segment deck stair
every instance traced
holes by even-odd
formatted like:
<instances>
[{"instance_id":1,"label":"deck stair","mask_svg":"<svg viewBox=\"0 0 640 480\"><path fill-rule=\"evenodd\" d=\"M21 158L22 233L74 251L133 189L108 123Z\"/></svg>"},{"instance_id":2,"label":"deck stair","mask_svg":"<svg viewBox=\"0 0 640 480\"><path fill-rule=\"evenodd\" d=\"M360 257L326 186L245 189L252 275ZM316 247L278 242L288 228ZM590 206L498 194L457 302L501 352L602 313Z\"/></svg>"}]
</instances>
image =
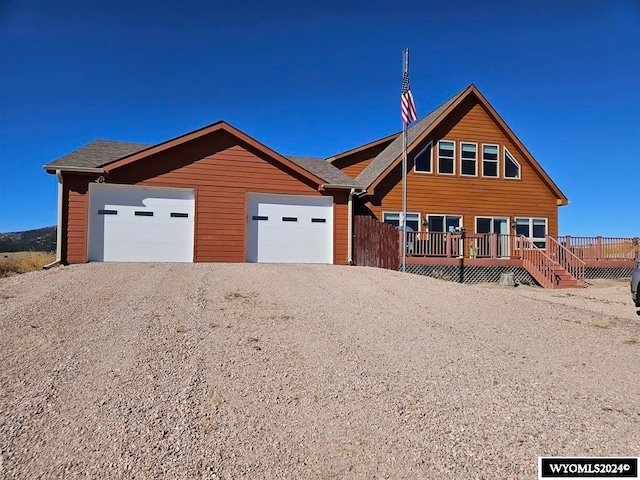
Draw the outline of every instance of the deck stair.
<instances>
[{"instance_id":1,"label":"deck stair","mask_svg":"<svg viewBox=\"0 0 640 480\"><path fill-rule=\"evenodd\" d=\"M546 249L542 250L529 239L522 236L520 240L520 250L524 267L541 286L552 289L567 288L585 288L585 269L586 263L572 253L556 240L550 236L546 236Z\"/></svg>"}]
</instances>

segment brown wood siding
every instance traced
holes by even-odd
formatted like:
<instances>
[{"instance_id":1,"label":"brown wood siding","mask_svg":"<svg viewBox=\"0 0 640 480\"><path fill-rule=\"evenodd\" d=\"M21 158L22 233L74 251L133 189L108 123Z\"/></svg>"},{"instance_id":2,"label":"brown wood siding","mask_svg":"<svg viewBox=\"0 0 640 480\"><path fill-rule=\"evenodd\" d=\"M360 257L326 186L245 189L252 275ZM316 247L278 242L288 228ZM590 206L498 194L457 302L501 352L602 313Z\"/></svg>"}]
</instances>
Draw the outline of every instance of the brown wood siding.
<instances>
[{"instance_id":1,"label":"brown wood siding","mask_svg":"<svg viewBox=\"0 0 640 480\"><path fill-rule=\"evenodd\" d=\"M196 197L194 262L244 262L246 258L246 197L248 192L300 195L321 195L334 196L335 235L334 262L338 264L346 264L347 237L346 196L342 193L325 192L320 193L314 183L295 172L279 165L276 161L249 145L240 143L234 136L224 132L217 132L122 167L111 172L107 181L113 183L165 187L194 188ZM86 227L88 219L87 211L86 178L71 176L76 186L69 192L68 253L66 262L77 263L86 261Z\"/></svg>"},{"instance_id":2,"label":"brown wood siding","mask_svg":"<svg viewBox=\"0 0 640 480\"><path fill-rule=\"evenodd\" d=\"M332 194L334 201L334 264L344 265L348 264L348 194L338 191L334 191Z\"/></svg>"},{"instance_id":3,"label":"brown wood siding","mask_svg":"<svg viewBox=\"0 0 640 480\"><path fill-rule=\"evenodd\" d=\"M81 263L86 262L87 242L87 230L88 194L87 196L88 183L95 180L96 176L73 175L63 174L63 216L62 220L63 224L62 239L62 259L64 263Z\"/></svg>"},{"instance_id":4,"label":"brown wood siding","mask_svg":"<svg viewBox=\"0 0 640 480\"><path fill-rule=\"evenodd\" d=\"M433 139L433 170L437 173L437 141L441 139L456 141L456 176L413 172L413 154L409 155L407 183L407 211L420 213L422 219L429 214L442 214L463 215L463 227L470 232L475 232L475 216L508 217L543 217L548 219L548 234L556 237L558 230L556 197L525 159L523 155L473 96L465 101L419 145L411 151L417 153ZM375 195L368 206L381 221L382 213L388 211L399 212L402 208L401 165L397 166L375 189ZM500 178L481 178L481 143L500 144L499 167ZM478 143L478 177L460 176L460 141ZM521 165L521 180L503 179L503 150L505 146Z\"/></svg>"},{"instance_id":5,"label":"brown wood siding","mask_svg":"<svg viewBox=\"0 0 640 480\"><path fill-rule=\"evenodd\" d=\"M332 164L348 175L352 178L356 177L370 164L373 159L391 143L394 139L390 139L389 141L363 150L336 160Z\"/></svg>"}]
</instances>

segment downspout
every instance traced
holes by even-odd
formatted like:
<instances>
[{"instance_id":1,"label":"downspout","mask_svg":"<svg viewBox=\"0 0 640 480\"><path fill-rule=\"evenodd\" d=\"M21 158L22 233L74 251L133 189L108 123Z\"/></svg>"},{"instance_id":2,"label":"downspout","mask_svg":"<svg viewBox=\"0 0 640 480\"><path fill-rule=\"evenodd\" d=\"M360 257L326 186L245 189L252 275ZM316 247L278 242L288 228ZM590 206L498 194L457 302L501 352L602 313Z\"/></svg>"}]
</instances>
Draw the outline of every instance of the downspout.
<instances>
[{"instance_id":1,"label":"downspout","mask_svg":"<svg viewBox=\"0 0 640 480\"><path fill-rule=\"evenodd\" d=\"M61 170L56 170L56 176L58 180L58 191L57 214L57 229L56 252L56 260L44 266L43 269L48 269L61 263L61 259L62 247L62 214L63 192L63 179L62 175Z\"/></svg>"},{"instance_id":2,"label":"downspout","mask_svg":"<svg viewBox=\"0 0 640 480\"><path fill-rule=\"evenodd\" d=\"M353 265L353 221L353 196L355 193L356 188L351 188L348 198L348 265Z\"/></svg>"}]
</instances>

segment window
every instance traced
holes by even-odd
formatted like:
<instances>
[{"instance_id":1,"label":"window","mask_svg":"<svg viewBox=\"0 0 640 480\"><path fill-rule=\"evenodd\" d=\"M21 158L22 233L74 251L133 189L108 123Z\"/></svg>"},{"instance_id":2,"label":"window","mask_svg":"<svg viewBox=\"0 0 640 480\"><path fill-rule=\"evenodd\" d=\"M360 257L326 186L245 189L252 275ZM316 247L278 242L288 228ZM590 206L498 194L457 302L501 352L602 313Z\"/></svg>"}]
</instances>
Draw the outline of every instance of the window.
<instances>
[{"instance_id":1,"label":"window","mask_svg":"<svg viewBox=\"0 0 640 480\"><path fill-rule=\"evenodd\" d=\"M507 178L520 179L520 165L505 147L504 150L504 177Z\"/></svg>"},{"instance_id":2,"label":"window","mask_svg":"<svg viewBox=\"0 0 640 480\"><path fill-rule=\"evenodd\" d=\"M297 222L298 220L298 218L296 217L282 217L282 221L285 222Z\"/></svg>"},{"instance_id":3,"label":"window","mask_svg":"<svg viewBox=\"0 0 640 480\"><path fill-rule=\"evenodd\" d=\"M460 162L461 160L460 173L462 175L473 176L477 176L477 144L473 143L460 142Z\"/></svg>"},{"instance_id":4,"label":"window","mask_svg":"<svg viewBox=\"0 0 640 480\"><path fill-rule=\"evenodd\" d=\"M176 212L171 212L170 215L171 218L188 218L190 214L186 213Z\"/></svg>"},{"instance_id":5,"label":"window","mask_svg":"<svg viewBox=\"0 0 640 480\"><path fill-rule=\"evenodd\" d=\"M135 211L134 215L137 216L141 216L150 217L154 216L154 212L150 211Z\"/></svg>"},{"instance_id":6,"label":"window","mask_svg":"<svg viewBox=\"0 0 640 480\"><path fill-rule=\"evenodd\" d=\"M421 172L432 173L432 141L427 146L416 155L414 163L415 163L414 168L416 172Z\"/></svg>"},{"instance_id":7,"label":"window","mask_svg":"<svg viewBox=\"0 0 640 480\"><path fill-rule=\"evenodd\" d=\"M524 218L520 217L515 219L515 230L517 235L523 235L531 240L537 247L542 249L546 248L547 223L547 219L541 218Z\"/></svg>"},{"instance_id":8,"label":"window","mask_svg":"<svg viewBox=\"0 0 640 480\"><path fill-rule=\"evenodd\" d=\"M324 218L312 218L311 221L313 223L326 223L326 219Z\"/></svg>"},{"instance_id":9,"label":"window","mask_svg":"<svg viewBox=\"0 0 640 480\"><path fill-rule=\"evenodd\" d=\"M451 175L455 174L455 142L451 141L438 141L438 174L447 174Z\"/></svg>"},{"instance_id":10,"label":"window","mask_svg":"<svg viewBox=\"0 0 640 480\"><path fill-rule=\"evenodd\" d=\"M476 233L487 234L502 234L504 235L509 234L509 218L483 217L476 217Z\"/></svg>"},{"instance_id":11,"label":"window","mask_svg":"<svg viewBox=\"0 0 640 480\"><path fill-rule=\"evenodd\" d=\"M99 215L117 215L117 210L105 209L99 209L98 212Z\"/></svg>"},{"instance_id":12,"label":"window","mask_svg":"<svg viewBox=\"0 0 640 480\"><path fill-rule=\"evenodd\" d=\"M252 220L257 221L268 221L268 216L266 216L254 215L253 217L252 215Z\"/></svg>"},{"instance_id":13,"label":"window","mask_svg":"<svg viewBox=\"0 0 640 480\"><path fill-rule=\"evenodd\" d=\"M411 213L407 212L406 225L407 223L407 231L419 231L420 221L420 213ZM383 222L399 227L400 225L400 221L401 213L397 212L384 212L383 215Z\"/></svg>"},{"instance_id":14,"label":"window","mask_svg":"<svg viewBox=\"0 0 640 480\"><path fill-rule=\"evenodd\" d=\"M482 144L482 177L498 177L498 145L494 145Z\"/></svg>"},{"instance_id":15,"label":"window","mask_svg":"<svg viewBox=\"0 0 640 480\"><path fill-rule=\"evenodd\" d=\"M474 243L475 250L473 253L479 257L502 258L508 258L510 255L509 218L489 217L476 217L476 233L483 234L487 236L477 238ZM489 234L496 234L490 236Z\"/></svg>"},{"instance_id":16,"label":"window","mask_svg":"<svg viewBox=\"0 0 640 480\"><path fill-rule=\"evenodd\" d=\"M428 215L427 220L428 228L429 232L450 232L459 231L462 225L462 217L457 215Z\"/></svg>"}]
</instances>

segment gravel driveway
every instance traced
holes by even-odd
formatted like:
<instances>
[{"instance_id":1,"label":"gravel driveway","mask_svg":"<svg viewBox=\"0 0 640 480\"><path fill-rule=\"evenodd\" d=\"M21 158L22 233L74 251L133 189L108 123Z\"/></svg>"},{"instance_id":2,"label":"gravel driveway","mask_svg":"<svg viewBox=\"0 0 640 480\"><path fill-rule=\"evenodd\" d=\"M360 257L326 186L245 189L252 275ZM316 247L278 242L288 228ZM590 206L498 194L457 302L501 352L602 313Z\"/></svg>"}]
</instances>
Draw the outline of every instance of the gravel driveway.
<instances>
[{"instance_id":1,"label":"gravel driveway","mask_svg":"<svg viewBox=\"0 0 640 480\"><path fill-rule=\"evenodd\" d=\"M167 265L93 264L64 267L0 280L0 478L438 478L537 478L537 455L640 456L640 319L632 305L627 282L605 282L583 290L544 291L538 288L459 285L408 274L360 267L228 264Z\"/></svg>"}]
</instances>

